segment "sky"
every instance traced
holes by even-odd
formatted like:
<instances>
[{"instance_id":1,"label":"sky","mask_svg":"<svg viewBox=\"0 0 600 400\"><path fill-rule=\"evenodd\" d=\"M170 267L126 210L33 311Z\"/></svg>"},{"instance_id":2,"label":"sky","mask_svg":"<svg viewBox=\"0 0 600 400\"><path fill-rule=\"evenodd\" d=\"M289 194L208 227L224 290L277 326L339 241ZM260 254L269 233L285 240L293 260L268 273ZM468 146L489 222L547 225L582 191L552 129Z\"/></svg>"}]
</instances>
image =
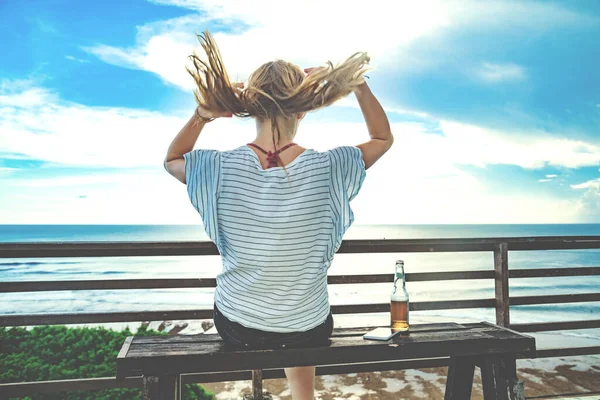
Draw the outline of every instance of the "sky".
<instances>
[{"instance_id":1,"label":"sky","mask_svg":"<svg viewBox=\"0 0 600 400\"><path fill-rule=\"evenodd\" d=\"M359 195L351 202L356 224L600 223L600 7L599 1L444 1L394 2L374 0L357 7L346 1L139 0L90 2L81 0L0 0L0 224L200 224L199 216L188 201L185 186L166 173L162 165L169 144L194 111L193 82L185 68L193 51L205 58L196 36L207 28L215 37L231 79L242 82L263 62L282 58L304 68L340 62L357 51L366 51L371 58L368 84L386 111L395 140L393 147L369 170ZM327 108L309 113L300 126L294 142L319 151L366 142L370 137L353 93ZM195 148L228 150L255 140L255 121L233 117L210 122L201 134Z\"/></svg>"}]
</instances>

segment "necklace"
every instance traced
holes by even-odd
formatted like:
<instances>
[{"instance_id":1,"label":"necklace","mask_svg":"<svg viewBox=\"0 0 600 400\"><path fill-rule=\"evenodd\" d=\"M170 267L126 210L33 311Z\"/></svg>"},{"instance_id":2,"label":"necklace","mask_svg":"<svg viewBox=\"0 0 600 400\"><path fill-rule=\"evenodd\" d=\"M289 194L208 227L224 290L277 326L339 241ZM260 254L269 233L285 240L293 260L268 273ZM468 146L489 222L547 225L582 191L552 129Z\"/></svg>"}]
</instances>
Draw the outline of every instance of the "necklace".
<instances>
[{"instance_id":1,"label":"necklace","mask_svg":"<svg viewBox=\"0 0 600 400\"><path fill-rule=\"evenodd\" d=\"M279 153L283 151L292 146L296 145L296 143L290 143L285 146L274 152L270 151L266 151L259 146L253 143L248 143L248 145L256 148L262 152L267 155L267 159L269 163L267 167L267 168L276 167L278 166L278 161L280 161L279 157Z\"/></svg>"}]
</instances>

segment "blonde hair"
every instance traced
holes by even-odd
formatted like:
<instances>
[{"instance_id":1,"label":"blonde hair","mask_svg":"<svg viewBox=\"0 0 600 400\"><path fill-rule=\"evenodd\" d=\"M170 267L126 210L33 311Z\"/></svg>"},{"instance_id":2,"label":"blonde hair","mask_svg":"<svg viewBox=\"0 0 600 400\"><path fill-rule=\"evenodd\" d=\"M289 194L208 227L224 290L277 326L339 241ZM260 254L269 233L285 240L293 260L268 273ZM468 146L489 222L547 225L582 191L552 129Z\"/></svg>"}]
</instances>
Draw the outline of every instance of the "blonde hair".
<instances>
[{"instance_id":1,"label":"blonde hair","mask_svg":"<svg viewBox=\"0 0 600 400\"><path fill-rule=\"evenodd\" d=\"M209 31L205 30L203 35L196 35L208 58L208 62L201 60L195 53L190 56L194 68L185 67L197 84L194 94L197 104L207 109L222 112L229 112L239 117L255 117L261 120L270 120L273 134L273 145L276 150L275 133L277 134L277 145L281 137L281 131L277 119L292 119L299 113L312 111L330 105L349 94L364 81L362 76L366 71L365 65L371 60L365 52L358 52L349 57L342 63L335 66L328 60L327 66L313 70L308 76L296 65L279 59L263 64L250 75L247 86L244 90L239 90L232 85L225 68L217 45Z\"/></svg>"}]
</instances>

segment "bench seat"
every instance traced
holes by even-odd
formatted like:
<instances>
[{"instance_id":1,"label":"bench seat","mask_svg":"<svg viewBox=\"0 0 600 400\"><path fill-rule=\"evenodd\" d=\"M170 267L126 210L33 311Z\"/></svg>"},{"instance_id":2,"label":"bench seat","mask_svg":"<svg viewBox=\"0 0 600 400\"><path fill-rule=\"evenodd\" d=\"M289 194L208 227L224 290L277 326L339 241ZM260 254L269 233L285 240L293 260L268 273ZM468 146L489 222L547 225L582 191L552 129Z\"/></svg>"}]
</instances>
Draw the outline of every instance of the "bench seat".
<instances>
[{"instance_id":1,"label":"bench seat","mask_svg":"<svg viewBox=\"0 0 600 400\"><path fill-rule=\"evenodd\" d=\"M491 380L487 386L497 391L497 380L512 381L516 380L515 359L520 356L534 357L535 353L535 341L533 337L484 322L472 324L458 324L454 323L413 325L409 334L399 335L387 342L365 340L361 337L372 328L336 329L328 346L304 348L286 348L270 350L238 350L226 348L218 335L185 335L146 337L127 337L117 359L117 379L135 376L143 376L144 393L150 393L147 398L177 398L177 392L173 397L171 393L180 391L182 374L226 372L232 371L273 369L298 366L354 364L429 358L450 357L450 366L446 394L450 398L461 399L471 390L474 366L478 365L490 373ZM484 375L484 393L487 381Z\"/></svg>"}]
</instances>

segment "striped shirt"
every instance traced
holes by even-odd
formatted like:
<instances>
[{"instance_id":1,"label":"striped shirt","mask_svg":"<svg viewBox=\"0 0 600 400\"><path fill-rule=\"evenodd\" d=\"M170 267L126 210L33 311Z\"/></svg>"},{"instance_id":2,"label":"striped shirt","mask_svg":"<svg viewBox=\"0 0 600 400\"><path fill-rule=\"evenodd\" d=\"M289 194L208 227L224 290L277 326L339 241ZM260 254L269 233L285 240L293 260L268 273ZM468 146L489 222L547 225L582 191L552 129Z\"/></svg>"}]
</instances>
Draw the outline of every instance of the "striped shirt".
<instances>
[{"instance_id":1,"label":"striped shirt","mask_svg":"<svg viewBox=\"0 0 600 400\"><path fill-rule=\"evenodd\" d=\"M309 330L324 322L330 311L327 287L327 272L344 234L355 219L349 203L358 193L366 175L361 149L351 146L342 146L323 152L307 149L286 166L289 178L282 167L275 167L264 170L256 153L246 145L228 151L196 149L184 155L187 190L192 204L199 213L208 236L216 245L221 255L223 268L217 279L215 303L224 316L247 327L272 332L295 332Z\"/></svg>"}]
</instances>

